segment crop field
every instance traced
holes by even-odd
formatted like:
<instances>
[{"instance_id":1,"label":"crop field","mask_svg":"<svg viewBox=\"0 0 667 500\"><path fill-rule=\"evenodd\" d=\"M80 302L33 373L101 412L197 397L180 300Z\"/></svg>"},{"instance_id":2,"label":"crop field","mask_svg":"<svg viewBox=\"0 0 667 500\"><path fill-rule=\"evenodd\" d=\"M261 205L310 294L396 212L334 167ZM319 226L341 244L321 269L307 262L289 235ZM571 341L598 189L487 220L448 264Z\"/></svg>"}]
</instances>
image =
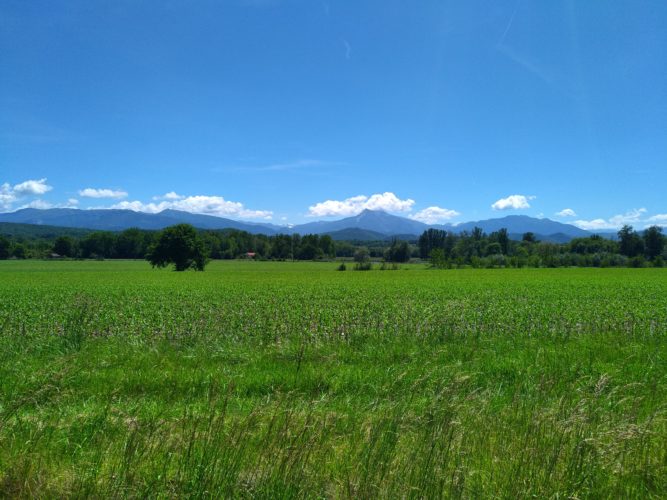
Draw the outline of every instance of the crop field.
<instances>
[{"instance_id":1,"label":"crop field","mask_svg":"<svg viewBox=\"0 0 667 500\"><path fill-rule=\"evenodd\" d=\"M482 269L436 270L409 264L396 271L337 272L335 263L212 262L204 273L154 270L145 262L68 262L0 261L0 497L91 497L424 498L451 497L658 498L667 496L667 269Z\"/></svg>"}]
</instances>

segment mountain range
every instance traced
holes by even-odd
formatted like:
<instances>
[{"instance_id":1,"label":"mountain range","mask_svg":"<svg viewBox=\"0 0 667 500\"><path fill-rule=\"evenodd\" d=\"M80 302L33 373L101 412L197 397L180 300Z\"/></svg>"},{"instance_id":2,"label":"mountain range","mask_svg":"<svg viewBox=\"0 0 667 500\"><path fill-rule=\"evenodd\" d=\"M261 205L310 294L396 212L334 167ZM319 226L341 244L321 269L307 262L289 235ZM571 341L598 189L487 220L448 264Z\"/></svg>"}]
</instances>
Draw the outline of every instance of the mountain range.
<instances>
[{"instance_id":1,"label":"mountain range","mask_svg":"<svg viewBox=\"0 0 667 500\"><path fill-rule=\"evenodd\" d=\"M168 209L155 214L116 209L103 209L85 210L66 208L40 209L27 208L7 213L0 213L0 222L43 225L100 230L118 231L132 227L151 230L156 230L179 223L188 223L200 229L239 229L255 234L329 234L335 239L369 241L399 236L404 239L415 239L425 230L433 228L456 232L470 231L476 226L489 233L505 227L512 238L520 238L523 233L532 232L541 240L560 242L568 241L573 238L591 236L589 232L572 225L546 219L519 215L512 215L500 218L475 221L458 224L430 225L422 222L376 210L365 210L354 216L332 221L318 221L289 227L266 223L245 222L208 215L198 214Z\"/></svg>"}]
</instances>

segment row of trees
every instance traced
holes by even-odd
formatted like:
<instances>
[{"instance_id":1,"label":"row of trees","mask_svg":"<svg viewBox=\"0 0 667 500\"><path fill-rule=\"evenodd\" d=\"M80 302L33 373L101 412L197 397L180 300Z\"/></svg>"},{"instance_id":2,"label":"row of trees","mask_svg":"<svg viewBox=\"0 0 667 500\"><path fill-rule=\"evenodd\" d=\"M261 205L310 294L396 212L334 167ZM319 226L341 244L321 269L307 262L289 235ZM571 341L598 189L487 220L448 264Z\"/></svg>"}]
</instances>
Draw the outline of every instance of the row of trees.
<instances>
[{"instance_id":1,"label":"row of trees","mask_svg":"<svg viewBox=\"0 0 667 500\"><path fill-rule=\"evenodd\" d=\"M639 233L628 225L619 230L617 241L597 236L578 238L561 244L538 241L533 233L525 233L520 241L511 240L506 228L487 234L479 228L459 234L433 229L426 230L414 244L402 240L380 241L374 243L333 241L329 235L256 235L237 230L207 231L193 230L201 242L203 251L208 259L230 259L246 257L280 260L310 260L340 258L351 258L360 252L371 258L395 262L405 262L412 258L431 259L439 266L467 265L482 266L609 266L644 265L649 262L659 266L665 258L666 240L660 227L654 226ZM61 236L54 238L0 237L0 259L15 258L44 258L54 254L67 258L142 259L148 257L156 246L163 232L129 229L118 233L99 231L80 236Z\"/></svg>"},{"instance_id":2,"label":"row of trees","mask_svg":"<svg viewBox=\"0 0 667 500\"><path fill-rule=\"evenodd\" d=\"M433 229L426 230L418 240L419 256L423 259L430 258L436 267L469 264L480 266L547 266L551 267L572 266L642 266L648 263L661 267L666 257L667 240L659 226L653 226L640 233L636 231L630 226L624 226L618 233L618 241L595 235L584 238L577 238L562 244L539 242L533 233L525 233L520 241L511 240L506 229L486 234L479 228L459 234Z\"/></svg>"},{"instance_id":3,"label":"row of trees","mask_svg":"<svg viewBox=\"0 0 667 500\"><path fill-rule=\"evenodd\" d=\"M118 233L103 231L92 232L82 237L60 236L54 239L43 238L9 237L0 236L0 259L14 258L45 258L56 255L62 257L92 259L142 259L147 257L151 250L158 242L163 232L141 230L133 228ZM281 260L313 260L343 256L352 257L357 246L347 243L335 243L329 235L279 235L273 236L257 235L235 230L195 231L201 240L207 256L213 259L232 259L246 257L251 253L257 258Z\"/></svg>"}]
</instances>

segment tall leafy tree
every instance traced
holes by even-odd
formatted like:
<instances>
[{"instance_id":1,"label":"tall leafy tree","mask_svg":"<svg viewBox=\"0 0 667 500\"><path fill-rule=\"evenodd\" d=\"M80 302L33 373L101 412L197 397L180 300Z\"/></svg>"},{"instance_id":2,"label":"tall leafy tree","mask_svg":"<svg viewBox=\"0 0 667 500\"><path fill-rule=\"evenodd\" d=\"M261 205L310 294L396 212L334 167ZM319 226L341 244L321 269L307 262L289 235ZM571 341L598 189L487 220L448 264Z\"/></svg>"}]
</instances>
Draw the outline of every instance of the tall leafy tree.
<instances>
[{"instance_id":1,"label":"tall leafy tree","mask_svg":"<svg viewBox=\"0 0 667 500\"><path fill-rule=\"evenodd\" d=\"M54 243L53 250L58 255L67 257L71 257L73 254L74 243L73 243L72 239L66 236L61 236L56 239Z\"/></svg>"},{"instance_id":2,"label":"tall leafy tree","mask_svg":"<svg viewBox=\"0 0 667 500\"><path fill-rule=\"evenodd\" d=\"M665 239L662 233L662 228L658 226L652 226L645 230L643 236L646 256L650 259L653 259L661 254L665 245Z\"/></svg>"},{"instance_id":3,"label":"tall leafy tree","mask_svg":"<svg viewBox=\"0 0 667 500\"><path fill-rule=\"evenodd\" d=\"M621 254L630 257L634 257L643 253L644 249L644 243L642 239L632 227L628 225L624 225L618 233L619 243L619 250Z\"/></svg>"},{"instance_id":4,"label":"tall leafy tree","mask_svg":"<svg viewBox=\"0 0 667 500\"><path fill-rule=\"evenodd\" d=\"M387 260L391 262L407 262L410 258L410 250L409 245L406 241L402 241L397 239L393 239L390 248L387 250L386 255Z\"/></svg>"},{"instance_id":5,"label":"tall leafy tree","mask_svg":"<svg viewBox=\"0 0 667 500\"><path fill-rule=\"evenodd\" d=\"M11 246L10 241L6 238L2 236L0 236L0 260L4 260L9 258L11 254Z\"/></svg>"},{"instance_id":6,"label":"tall leafy tree","mask_svg":"<svg viewBox=\"0 0 667 500\"><path fill-rule=\"evenodd\" d=\"M443 249L446 245L447 232L446 231L430 228L422 233L418 240L418 245L421 259L427 259L430 255L433 249L439 248Z\"/></svg>"},{"instance_id":7,"label":"tall leafy tree","mask_svg":"<svg viewBox=\"0 0 667 500\"><path fill-rule=\"evenodd\" d=\"M153 267L157 267L161 268L173 264L176 271L183 271L191 268L196 270L203 271L207 262L207 257L204 244L194 227L188 224L179 224L167 228L162 231L157 242L151 249L147 258Z\"/></svg>"}]
</instances>

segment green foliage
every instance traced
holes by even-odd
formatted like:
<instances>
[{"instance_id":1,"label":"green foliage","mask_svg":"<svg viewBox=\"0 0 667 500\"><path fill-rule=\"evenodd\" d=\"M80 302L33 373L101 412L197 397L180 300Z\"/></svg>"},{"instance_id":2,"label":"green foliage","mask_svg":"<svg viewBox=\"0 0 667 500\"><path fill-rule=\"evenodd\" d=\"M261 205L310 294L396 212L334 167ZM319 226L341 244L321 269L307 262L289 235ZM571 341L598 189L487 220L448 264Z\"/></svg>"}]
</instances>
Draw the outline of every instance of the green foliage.
<instances>
[{"instance_id":1,"label":"green foliage","mask_svg":"<svg viewBox=\"0 0 667 500\"><path fill-rule=\"evenodd\" d=\"M0 236L0 260L3 260L8 259L11 254L11 244L9 240L3 236Z\"/></svg>"},{"instance_id":2,"label":"green foliage","mask_svg":"<svg viewBox=\"0 0 667 500\"><path fill-rule=\"evenodd\" d=\"M481 267L618 267L636 263L626 253L636 257L642 255L651 262L661 255L665 260L665 239L659 227L648 228L640 235L629 227L622 230L625 244L595 235L574 239L567 243L538 242L532 233L525 233L521 241L512 241L504 228L487 235L479 228L459 234L432 229L427 230L419 238L415 248L409 242L397 240L359 241L335 241L328 235L291 235L281 234L270 236L235 230L198 230L208 256L214 259L243 259L249 251L255 254L255 259L292 260L318 260L353 257L356 251L364 248L370 258L395 262L407 262L415 253L425 260L430 258L433 250L442 250L448 265ZM118 233L60 228L45 228L21 224L0 224L0 231L7 229L9 237L10 255L22 258L46 258L53 252L56 239L66 237L71 243L71 252L60 255L88 259L144 259L156 241L159 232L130 229Z\"/></svg>"},{"instance_id":3,"label":"green foliage","mask_svg":"<svg viewBox=\"0 0 667 500\"><path fill-rule=\"evenodd\" d=\"M665 238L662 234L662 228L654 225L645 230L643 235L646 254L647 258L654 259L660 255L665 247Z\"/></svg>"},{"instance_id":4,"label":"green foliage","mask_svg":"<svg viewBox=\"0 0 667 500\"><path fill-rule=\"evenodd\" d=\"M446 247L447 233L448 232L431 228L423 232L418 241L419 252L422 259L428 259L434 249L443 249Z\"/></svg>"},{"instance_id":5,"label":"green foliage","mask_svg":"<svg viewBox=\"0 0 667 500\"><path fill-rule=\"evenodd\" d=\"M621 254L632 258L643 254L644 250L644 242L637 232L633 230L632 226L626 225L618 232L619 244L619 250Z\"/></svg>"},{"instance_id":6,"label":"green foliage","mask_svg":"<svg viewBox=\"0 0 667 500\"><path fill-rule=\"evenodd\" d=\"M53 248L53 252L61 256L70 257L74 255L74 244L73 240L69 237L65 236L60 236L55 240Z\"/></svg>"},{"instance_id":7,"label":"green foliage","mask_svg":"<svg viewBox=\"0 0 667 500\"><path fill-rule=\"evenodd\" d=\"M161 268L173 264L176 271L184 271L191 268L199 271L203 271L207 262L207 257L204 245L196 230L190 224L179 224L165 229L161 232L156 244L151 249L147 258L153 267L157 267Z\"/></svg>"},{"instance_id":8,"label":"green foliage","mask_svg":"<svg viewBox=\"0 0 667 500\"><path fill-rule=\"evenodd\" d=\"M12 256L17 259L21 259L20 260L28 258L29 254L25 244L21 243L16 243L13 247L12 252Z\"/></svg>"},{"instance_id":9,"label":"green foliage","mask_svg":"<svg viewBox=\"0 0 667 500\"><path fill-rule=\"evenodd\" d=\"M365 247L360 247L355 251L354 256L354 261L358 264L363 264L369 262L370 262L370 255L368 249Z\"/></svg>"},{"instance_id":10,"label":"green foliage","mask_svg":"<svg viewBox=\"0 0 667 500\"><path fill-rule=\"evenodd\" d=\"M439 269L443 269L448 267L448 261L445 255L445 251L441 248L436 248L431 251L430 260L432 267Z\"/></svg>"},{"instance_id":11,"label":"green foliage","mask_svg":"<svg viewBox=\"0 0 667 500\"><path fill-rule=\"evenodd\" d=\"M395 239L393 239L391 244L385 253L385 259L391 262L403 263L409 261L411 252L408 242Z\"/></svg>"},{"instance_id":12,"label":"green foliage","mask_svg":"<svg viewBox=\"0 0 667 500\"><path fill-rule=\"evenodd\" d=\"M522 235L522 241L528 243L536 243L537 241L535 234L532 232L527 232Z\"/></svg>"}]
</instances>

